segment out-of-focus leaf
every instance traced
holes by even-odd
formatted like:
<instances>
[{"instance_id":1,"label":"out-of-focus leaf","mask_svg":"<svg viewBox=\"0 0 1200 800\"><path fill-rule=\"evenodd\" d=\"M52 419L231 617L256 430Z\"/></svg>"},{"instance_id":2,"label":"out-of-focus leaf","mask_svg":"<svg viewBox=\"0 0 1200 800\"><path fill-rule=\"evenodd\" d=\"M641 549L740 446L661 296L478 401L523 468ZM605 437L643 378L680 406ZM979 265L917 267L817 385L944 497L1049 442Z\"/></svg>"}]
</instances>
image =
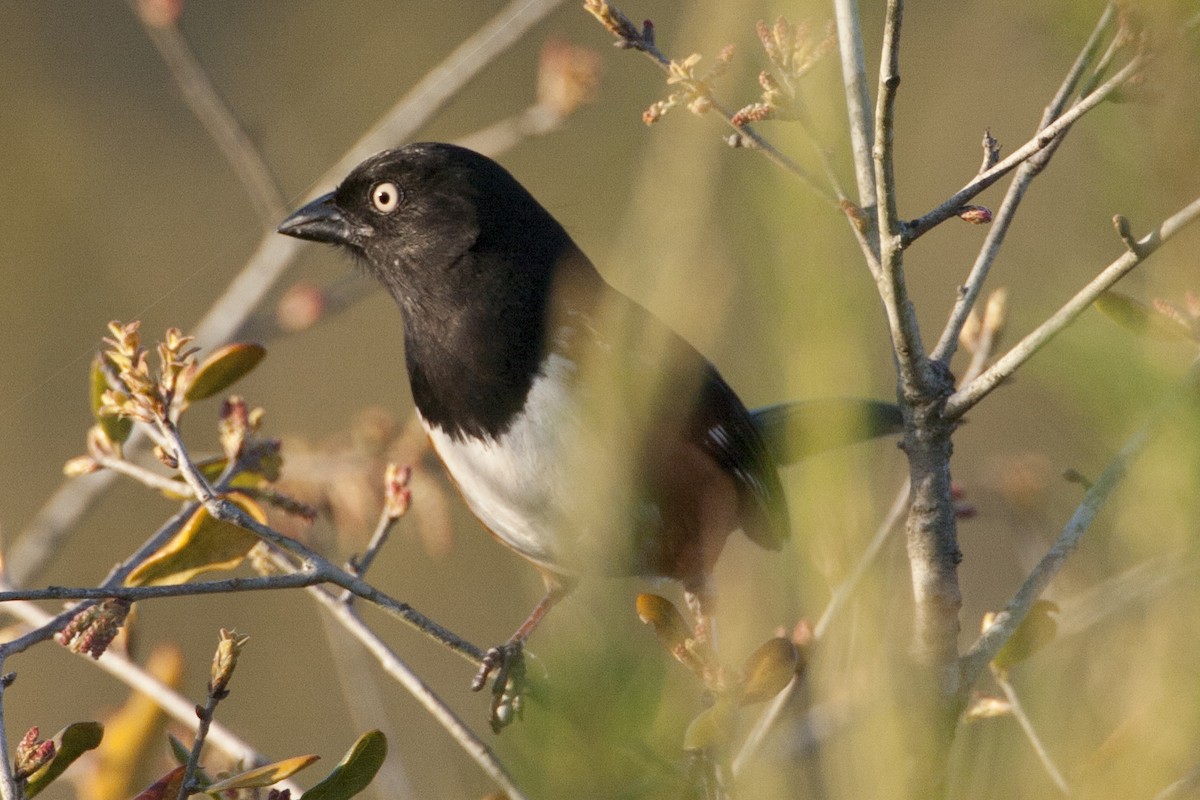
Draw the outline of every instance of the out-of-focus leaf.
<instances>
[{"instance_id":1,"label":"out-of-focus leaf","mask_svg":"<svg viewBox=\"0 0 1200 800\"><path fill-rule=\"evenodd\" d=\"M192 516L171 541L144 562L127 577L125 583L129 586L180 584L205 571L236 568L259 539L255 535L235 525L214 519L201 506ZM261 524L266 524L266 515L259 505L246 495L231 491L225 497Z\"/></svg>"},{"instance_id":2,"label":"out-of-focus leaf","mask_svg":"<svg viewBox=\"0 0 1200 800\"><path fill-rule=\"evenodd\" d=\"M188 401L197 401L214 395L228 388L254 369L266 354L266 350L263 346L253 343L232 343L216 350L200 364L185 392L185 396Z\"/></svg>"},{"instance_id":3,"label":"out-of-focus leaf","mask_svg":"<svg viewBox=\"0 0 1200 800\"><path fill-rule=\"evenodd\" d=\"M123 443L128 437L132 429L133 422L130 418L99 414L99 410L102 404L102 395L110 388L102 364L102 356L98 354L92 361L90 373L90 404L93 415L111 442L115 444Z\"/></svg>"},{"instance_id":4,"label":"out-of-focus leaf","mask_svg":"<svg viewBox=\"0 0 1200 800\"><path fill-rule=\"evenodd\" d=\"M25 791L25 798L32 798L44 789L84 753L97 747L103 738L105 728L98 722L80 722L69 725L57 733L52 739L56 748L54 757L40 769L30 775Z\"/></svg>"},{"instance_id":5,"label":"out-of-focus leaf","mask_svg":"<svg viewBox=\"0 0 1200 800\"><path fill-rule=\"evenodd\" d=\"M286 759L246 771L209 785L205 791L210 794L234 790L260 788L265 788L285 779L318 760L319 756L310 754Z\"/></svg>"},{"instance_id":6,"label":"out-of-focus leaf","mask_svg":"<svg viewBox=\"0 0 1200 800\"><path fill-rule=\"evenodd\" d=\"M134 800L173 800L177 798L182 784L185 768L180 766L163 775L160 779L138 795Z\"/></svg>"},{"instance_id":7,"label":"out-of-focus leaf","mask_svg":"<svg viewBox=\"0 0 1200 800\"><path fill-rule=\"evenodd\" d=\"M89 761L89 766L94 767L92 774L78 785L79 797L83 800L126 800L136 788L133 782L139 764L148 763L144 760L151 751L157 755L166 716L159 704L145 694L133 690L123 705L104 720L105 736ZM147 672L170 687L177 688L181 683L184 665L181 651L173 645L158 645L151 653L146 664Z\"/></svg>"},{"instance_id":8,"label":"out-of-focus leaf","mask_svg":"<svg viewBox=\"0 0 1200 800\"><path fill-rule=\"evenodd\" d=\"M1094 301L1096 308L1122 327L1138 335L1157 340L1172 341L1186 341L1191 339L1191 330L1177 320L1154 309L1128 296L1112 291L1106 291Z\"/></svg>"},{"instance_id":9,"label":"out-of-focus leaf","mask_svg":"<svg viewBox=\"0 0 1200 800\"><path fill-rule=\"evenodd\" d=\"M638 594L636 602L637 613L642 622L652 625L662 644L670 651L685 644L691 635L691 630L674 604L659 595L648 593Z\"/></svg>"},{"instance_id":10,"label":"out-of-focus leaf","mask_svg":"<svg viewBox=\"0 0 1200 800\"><path fill-rule=\"evenodd\" d=\"M785 687L795 674L799 656L796 646L787 638L777 637L767 641L751 654L743 668L744 683L741 698L742 705L769 700Z\"/></svg>"},{"instance_id":11,"label":"out-of-focus leaf","mask_svg":"<svg viewBox=\"0 0 1200 800\"><path fill-rule=\"evenodd\" d=\"M379 729L363 733L327 777L302 795L302 800L345 800L361 792L369 785L384 762L387 752L387 741L385 736Z\"/></svg>"},{"instance_id":12,"label":"out-of-focus leaf","mask_svg":"<svg viewBox=\"0 0 1200 800\"><path fill-rule=\"evenodd\" d=\"M731 738L734 721L734 707L723 697L719 697L714 704L697 715L688 726L684 736L683 749L687 751L699 751L719 749Z\"/></svg>"},{"instance_id":13,"label":"out-of-focus leaf","mask_svg":"<svg viewBox=\"0 0 1200 800\"><path fill-rule=\"evenodd\" d=\"M1031 607L1027 615L1009 639L1001 648L992 662L997 669L1006 670L1029 657L1046 644L1053 640L1057 632L1057 622L1053 615L1059 611L1059 607L1053 602L1046 600L1038 600Z\"/></svg>"}]
</instances>

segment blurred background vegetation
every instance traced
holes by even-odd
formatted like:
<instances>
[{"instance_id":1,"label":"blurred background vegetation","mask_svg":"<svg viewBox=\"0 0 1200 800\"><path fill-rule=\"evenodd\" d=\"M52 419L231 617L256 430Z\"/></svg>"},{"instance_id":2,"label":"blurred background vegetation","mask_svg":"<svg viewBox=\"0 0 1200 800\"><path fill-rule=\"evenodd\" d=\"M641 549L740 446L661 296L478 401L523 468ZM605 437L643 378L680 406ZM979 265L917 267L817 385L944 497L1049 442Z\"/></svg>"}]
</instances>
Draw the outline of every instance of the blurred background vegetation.
<instances>
[{"instance_id":1,"label":"blurred background vegetation","mask_svg":"<svg viewBox=\"0 0 1200 800\"><path fill-rule=\"evenodd\" d=\"M147 337L195 322L255 249L265 230L235 175L187 108L127 3L0 0L1 185L0 254L0 529L10 546L84 446L87 366L109 319L141 319ZM661 74L641 57L611 49L608 33L568 1L474 79L416 138L453 141L531 104L543 43L559 38L597 50L602 74L595 98L550 135L526 140L500 158L563 223L611 282L656 312L711 358L751 407L795 398L893 395L890 349L874 288L842 216L759 155L724 147L719 121L678 111L648 128L640 113L666 93ZM1200 596L1195 542L1200 514L1200 429L1194 405L1169 417L1048 595L1061 606L1059 639L1013 671L1013 680L1053 757L1081 794L1147 798L1200 763ZM985 610L1000 608L1070 515L1082 490L1059 477L1069 467L1093 479L1188 367L1188 347L1136 338L1092 311L973 414L958 436L953 470L975 515L961 524L964 646ZM186 5L180 29L295 204L363 131L444 56L502 7L502 2L205 2ZM313 751L335 761L360 731L382 726L393 747L378 797L481 797L489 782L397 687L371 670L299 595L277 593L142 603L132 650L141 659L156 642L177 642L188 665L182 690L199 701L219 626L252 636L221 719L273 758ZM1200 181L1197 45L1181 41L1190 1L1145 4L1158 55L1135 97L1104 105L1077 125L1025 203L990 282L1009 288L1011 341L1038 323L1122 250L1109 220L1122 212L1140 233L1196 196ZM671 797L682 728L698 707L698 688L633 615L637 581L588 581L538 632L531 647L553 676L554 697L493 741L532 797ZM1101 2L910 3L906 14L896 137L900 214L914 218L974 176L985 127L1010 151L1024 142L1101 12ZM745 797L886 797L902 791L893 716L904 713L903 659L910 623L908 570L898 535L815 656L803 702L817 705L821 748L781 735L750 768ZM847 448L785 471L796 539L780 557L732 540L720 570L723 646L734 664L777 629L820 614L835 584L853 567L905 474L903 458L890 441ZM271 337L267 361L238 389L267 411L266 432L286 438L284 457L385 426L374 406L403 426L410 411L397 310L378 293L302 332ZM380 586L483 647L505 639L541 590L535 572L498 546L431 480L401 529L372 572ZM830 20L828 3L628 0L626 13L655 20L660 46L674 58L738 47L716 93L734 108L758 97L757 19ZM47 644L8 663L21 678L5 696L9 736L108 714L127 691L80 658ZM122 483L87 516L34 584L95 584L173 510L168 500ZM1006 717L965 725L955 752L952 794L977 798L1056 796L1015 721ZM951 220L908 252L909 283L930 345L987 230ZM458 658L379 618L388 640L469 721L484 729L485 699L465 691L472 670ZM1120 286L1143 301L1200 290L1197 230L1184 233ZM836 55L805 79L806 104L847 185L853 185ZM359 280L331 250L311 247L276 289ZM761 128L780 148L815 167L811 146L794 126L766 123ZM881 4L862 3L869 73L877 71ZM361 549L366 534L348 523L327 548ZM199 408L186 435L199 447L216 445ZM438 503L449 503L451 539L436 534ZM268 331L274 299L248 329ZM163 771L165 746L139 778ZM976 202L999 204L999 185Z\"/></svg>"}]
</instances>

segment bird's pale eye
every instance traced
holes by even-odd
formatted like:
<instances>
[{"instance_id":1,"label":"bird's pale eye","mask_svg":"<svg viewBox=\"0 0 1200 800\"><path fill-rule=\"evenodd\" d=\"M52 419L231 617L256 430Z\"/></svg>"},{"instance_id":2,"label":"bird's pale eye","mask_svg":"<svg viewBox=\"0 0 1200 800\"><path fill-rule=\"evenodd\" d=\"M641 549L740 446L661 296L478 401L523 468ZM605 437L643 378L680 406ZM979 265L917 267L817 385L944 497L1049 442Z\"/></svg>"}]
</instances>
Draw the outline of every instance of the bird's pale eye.
<instances>
[{"instance_id":1,"label":"bird's pale eye","mask_svg":"<svg viewBox=\"0 0 1200 800\"><path fill-rule=\"evenodd\" d=\"M396 184L388 181L375 184L372 188L370 194L372 204L375 210L381 213L386 214L393 212L399 205L402 193L400 189Z\"/></svg>"}]
</instances>

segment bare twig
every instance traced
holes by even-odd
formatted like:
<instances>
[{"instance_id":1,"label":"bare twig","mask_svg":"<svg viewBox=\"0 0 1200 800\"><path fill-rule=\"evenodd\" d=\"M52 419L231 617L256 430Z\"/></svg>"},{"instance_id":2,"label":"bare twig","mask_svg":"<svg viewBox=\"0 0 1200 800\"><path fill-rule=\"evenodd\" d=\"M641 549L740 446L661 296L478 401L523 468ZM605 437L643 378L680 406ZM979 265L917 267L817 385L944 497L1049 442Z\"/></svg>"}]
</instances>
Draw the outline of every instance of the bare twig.
<instances>
[{"instance_id":1,"label":"bare twig","mask_svg":"<svg viewBox=\"0 0 1200 800\"><path fill-rule=\"evenodd\" d=\"M174 22L152 20L140 10L140 0L128 0L149 39L158 51L187 104L223 154L249 195L263 227L273 229L286 210L285 199L264 159L220 95Z\"/></svg>"},{"instance_id":2,"label":"bare twig","mask_svg":"<svg viewBox=\"0 0 1200 800\"><path fill-rule=\"evenodd\" d=\"M820 196L833 202L839 202L844 199L844 194L831 171L827 175L833 185L828 189L812 174L779 150L757 131L751 124L735 122L735 113L709 94L707 108L717 113L735 133L735 141L748 148L762 152L769 160L794 175ZM632 28L609 29L618 39L618 44L624 48L642 52L670 77L672 61L657 45L653 33L653 28L647 20L647 27L639 31ZM584 6L598 18L608 11L617 11L611 5L603 0L599 2L589 2L585 1Z\"/></svg>"},{"instance_id":3,"label":"bare twig","mask_svg":"<svg viewBox=\"0 0 1200 800\"><path fill-rule=\"evenodd\" d=\"M897 210L893 152L894 140L894 108L900 82L899 61L900 36L903 14L903 0L889 0L887 7L876 111L873 152L875 184L876 215L881 268L875 277L887 316L900 379L901 390L907 400L915 402L920 395L928 394L932 386L915 312L907 291L903 267L904 242Z\"/></svg>"},{"instance_id":4,"label":"bare twig","mask_svg":"<svg viewBox=\"0 0 1200 800\"><path fill-rule=\"evenodd\" d=\"M1011 712L1030 742L1039 760L1051 779L1063 795L1070 796L1071 792L1067 783L1062 774L1037 734L1032 722L1025 711L1014 688L1003 671L998 669L992 669L993 676L1007 698Z\"/></svg>"},{"instance_id":5,"label":"bare twig","mask_svg":"<svg viewBox=\"0 0 1200 800\"><path fill-rule=\"evenodd\" d=\"M107 469L131 478L149 488L168 493L177 497L189 497L192 491L186 483L169 478L121 458L111 457L99 457L96 462Z\"/></svg>"},{"instance_id":6,"label":"bare twig","mask_svg":"<svg viewBox=\"0 0 1200 800\"><path fill-rule=\"evenodd\" d=\"M514 0L451 53L395 105L316 182L321 191L340 180L359 160L411 136L476 74L558 5L563 0ZM195 327L197 344L208 349L230 340L301 251L302 241L270 232L264 235L255 253ZM9 571L12 581L20 586L33 578L56 552L76 521L81 518L113 483L115 475L103 472L68 480L60 485L22 532L9 553ZM126 443L131 450L137 440Z\"/></svg>"},{"instance_id":7,"label":"bare twig","mask_svg":"<svg viewBox=\"0 0 1200 800\"><path fill-rule=\"evenodd\" d=\"M0 799L5 800L19 800L21 793L17 786L16 781L12 768L12 759L9 751L5 719L3 699L7 689L15 678L14 674L9 674L0 675ZM0 658L0 669L4 661Z\"/></svg>"},{"instance_id":8,"label":"bare twig","mask_svg":"<svg viewBox=\"0 0 1200 800\"><path fill-rule=\"evenodd\" d=\"M1052 145L1082 116L1096 107L1140 70L1144 62L1143 57L1139 55L1134 57L1110 79L1091 93L1079 100L1053 122L1042 129L1030 140L988 170L978 175L943 203L923 216L905 224L903 232L905 245L910 243L939 224L955 216L961 207L1019 165Z\"/></svg>"},{"instance_id":9,"label":"bare twig","mask_svg":"<svg viewBox=\"0 0 1200 800\"><path fill-rule=\"evenodd\" d=\"M504 766L492 751L403 660L398 657L358 615L355 609L329 593L314 587L310 592L342 626L361 642L366 649L374 656L386 672L405 688L504 792L513 800L526 798Z\"/></svg>"},{"instance_id":10,"label":"bare twig","mask_svg":"<svg viewBox=\"0 0 1200 800\"><path fill-rule=\"evenodd\" d=\"M990 227L982 247L958 296L942 334L930 357L948 365L954 354L962 328L980 293L1013 219L1025 193L1035 177L1046 167L1062 139L1060 135L1054 144L1021 164ZM1060 116L1085 71L1094 59L1104 33L1111 24L1115 11L1111 2L1106 8L1054 97L1046 108L1038 126L1039 133ZM994 164L987 164L981 172L994 168Z\"/></svg>"},{"instance_id":11,"label":"bare twig","mask_svg":"<svg viewBox=\"0 0 1200 800\"><path fill-rule=\"evenodd\" d=\"M1180 798L1193 797L1196 789L1200 787L1200 765L1194 767L1179 779L1166 787L1154 796L1153 800L1176 800Z\"/></svg>"},{"instance_id":12,"label":"bare twig","mask_svg":"<svg viewBox=\"0 0 1200 800\"><path fill-rule=\"evenodd\" d=\"M1025 337L977 378L957 391L945 403L944 417L949 420L958 419L1027 361L1046 343L1065 328L1099 296L1158 249L1162 244L1200 216L1200 197L1162 222L1156 229L1137 241L1137 252L1129 249L1114 261L1049 318Z\"/></svg>"},{"instance_id":13,"label":"bare twig","mask_svg":"<svg viewBox=\"0 0 1200 800\"><path fill-rule=\"evenodd\" d=\"M1038 563L1003 611L997 614L993 622L980 636L961 660L961 673L964 687L972 686L986 667L1025 618L1029 610L1064 564L1111 494L1124 478L1129 464L1148 439L1148 430L1143 428L1129 440L1099 478L1086 492L1083 499L1051 548Z\"/></svg>"},{"instance_id":14,"label":"bare twig","mask_svg":"<svg viewBox=\"0 0 1200 800\"><path fill-rule=\"evenodd\" d=\"M868 90L860 17L857 0L835 0L834 4L841 64L849 122L849 128L858 192L859 207L867 212L876 202L875 178L872 159L874 125Z\"/></svg>"},{"instance_id":15,"label":"bare twig","mask_svg":"<svg viewBox=\"0 0 1200 800\"><path fill-rule=\"evenodd\" d=\"M891 507L849 575L835 588L829 601L813 629L813 641L820 641L827 631L834 618L841 610L898 526L908 507L910 484L906 478ZM733 775L738 775L757 751L801 685L799 679L794 677L784 690L778 693L759 717L743 743L732 763Z\"/></svg>"}]
</instances>

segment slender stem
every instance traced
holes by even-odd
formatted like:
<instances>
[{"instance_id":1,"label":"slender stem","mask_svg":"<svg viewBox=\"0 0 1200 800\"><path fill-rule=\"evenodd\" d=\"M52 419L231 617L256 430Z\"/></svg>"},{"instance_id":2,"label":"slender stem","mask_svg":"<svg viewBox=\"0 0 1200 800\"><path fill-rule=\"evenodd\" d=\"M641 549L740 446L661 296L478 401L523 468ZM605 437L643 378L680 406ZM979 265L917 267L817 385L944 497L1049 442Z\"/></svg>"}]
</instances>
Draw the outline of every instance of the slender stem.
<instances>
[{"instance_id":1,"label":"slender stem","mask_svg":"<svg viewBox=\"0 0 1200 800\"><path fill-rule=\"evenodd\" d=\"M248 193L263 226L272 229L286 210L284 197L263 157L221 96L175 24L155 25L138 11L139 0L129 0L129 4L142 24L144 31L161 56L184 100L221 151Z\"/></svg>"},{"instance_id":2,"label":"slender stem","mask_svg":"<svg viewBox=\"0 0 1200 800\"><path fill-rule=\"evenodd\" d=\"M941 223L954 216L963 205L1022 163L1053 144L1055 140L1064 135L1077 120L1097 106L1141 69L1145 60L1140 55L1133 58L1107 82L1074 104L1053 122L1037 133L1034 137L990 169L978 175L940 205L920 218L911 221L904 226L904 240L907 245Z\"/></svg>"},{"instance_id":3,"label":"slender stem","mask_svg":"<svg viewBox=\"0 0 1200 800\"><path fill-rule=\"evenodd\" d=\"M813 175L775 147L750 124L734 124L734 112L710 95L710 108L721 117L740 137L749 142L752 149L762 152L770 161L794 175L818 194L828 200L837 202L843 199L840 188L834 179L831 189L826 187ZM632 47L642 53L669 75L672 60L652 42L640 39Z\"/></svg>"},{"instance_id":4,"label":"slender stem","mask_svg":"<svg viewBox=\"0 0 1200 800\"><path fill-rule=\"evenodd\" d=\"M894 165L895 102L900 82L899 53L903 11L903 0L890 0L887 6L875 122L873 157L874 163L876 212L881 268L875 277L888 320L903 395L912 403L928 392L932 384L930 379L915 312L907 291L903 267L903 252L905 245L897 210Z\"/></svg>"},{"instance_id":5,"label":"slender stem","mask_svg":"<svg viewBox=\"0 0 1200 800\"><path fill-rule=\"evenodd\" d=\"M21 793L17 785L12 766L12 759L9 750L3 700L11 679L7 676L0 675L0 800L19 800ZM4 666L4 659L0 658L0 672Z\"/></svg>"},{"instance_id":6,"label":"slender stem","mask_svg":"<svg viewBox=\"0 0 1200 800\"><path fill-rule=\"evenodd\" d=\"M1095 518L1100 509L1123 479L1130 463L1148 439L1148 429L1143 428L1129 440L1095 483L1088 489L1079 505L1054 544L1034 568L1005 608L975 642L961 660L961 674L965 689L972 686L1003 645L1012 635L1025 618L1029 610L1061 568Z\"/></svg>"},{"instance_id":7,"label":"slender stem","mask_svg":"<svg viewBox=\"0 0 1200 800\"><path fill-rule=\"evenodd\" d=\"M100 465L117 473L127 476L152 489L172 494L177 497L187 497L191 495L190 487L186 483L169 478L121 458L107 457L102 457L96 460Z\"/></svg>"},{"instance_id":8,"label":"slender stem","mask_svg":"<svg viewBox=\"0 0 1200 800\"><path fill-rule=\"evenodd\" d=\"M1059 136L1054 145L1043 150L1020 166L990 227L982 247L960 292L941 336L930 357L947 365L954 354L962 328L980 293L1013 219L1025 193L1035 177L1045 168L1063 138ZM1060 116L1084 72L1094 59L1104 33L1110 25L1115 12L1114 6L1110 3L1100 17L1093 31L1060 86L1058 91L1045 110L1038 126L1039 133Z\"/></svg>"},{"instance_id":9,"label":"slender stem","mask_svg":"<svg viewBox=\"0 0 1200 800\"><path fill-rule=\"evenodd\" d=\"M90 600L119 599L134 602L153 599L303 588L328 582L327 577L316 571L297 571L284 575L241 577L183 584L138 586L63 587L58 586L36 589L14 589L0 591L0 604L17 601L76 600Z\"/></svg>"},{"instance_id":10,"label":"slender stem","mask_svg":"<svg viewBox=\"0 0 1200 800\"><path fill-rule=\"evenodd\" d=\"M898 492L888 512L850 574L835 588L829 601L813 629L813 639L818 642L823 638L834 618L843 607L900 523L908 507L910 492L910 482L906 479ZM785 688L775 696L758 719L743 743L732 763L733 774L737 777L758 750L801 684L800 680L793 678Z\"/></svg>"},{"instance_id":11,"label":"slender stem","mask_svg":"<svg viewBox=\"0 0 1200 800\"><path fill-rule=\"evenodd\" d=\"M1026 336L977 378L961 388L946 401L943 418L950 420L958 419L1011 375L1043 346L1072 322L1097 298L1187 225L1200 216L1200 196L1185 207L1164 221L1155 229L1137 241L1137 250L1127 250L1106 268L1049 318Z\"/></svg>"},{"instance_id":12,"label":"slender stem","mask_svg":"<svg viewBox=\"0 0 1200 800\"><path fill-rule=\"evenodd\" d=\"M860 17L857 0L834 0L838 40L849 123L849 129L860 207L867 211L876 201L875 177L872 160L873 134L873 118L869 96Z\"/></svg>"},{"instance_id":13,"label":"slender stem","mask_svg":"<svg viewBox=\"0 0 1200 800\"><path fill-rule=\"evenodd\" d=\"M353 607L326 592L317 590L310 592L377 660L386 672L402 685L451 736L511 800L526 798L495 753L478 737L430 687L363 622Z\"/></svg>"},{"instance_id":14,"label":"slender stem","mask_svg":"<svg viewBox=\"0 0 1200 800\"><path fill-rule=\"evenodd\" d=\"M1024 709L1014 688L1002 670L992 669L993 676L1007 698L1011 712L1033 747L1038 758L1051 779L1064 796L1070 796L1071 792L1068 784L1038 735L1030 719Z\"/></svg>"},{"instance_id":15,"label":"slender stem","mask_svg":"<svg viewBox=\"0 0 1200 800\"><path fill-rule=\"evenodd\" d=\"M177 800L185 800L199 788L192 785L199 766L201 752L206 741L216 708L220 701L219 697L210 692L206 704L201 710L198 706L195 710L198 723L192 747L183 774Z\"/></svg>"}]
</instances>

